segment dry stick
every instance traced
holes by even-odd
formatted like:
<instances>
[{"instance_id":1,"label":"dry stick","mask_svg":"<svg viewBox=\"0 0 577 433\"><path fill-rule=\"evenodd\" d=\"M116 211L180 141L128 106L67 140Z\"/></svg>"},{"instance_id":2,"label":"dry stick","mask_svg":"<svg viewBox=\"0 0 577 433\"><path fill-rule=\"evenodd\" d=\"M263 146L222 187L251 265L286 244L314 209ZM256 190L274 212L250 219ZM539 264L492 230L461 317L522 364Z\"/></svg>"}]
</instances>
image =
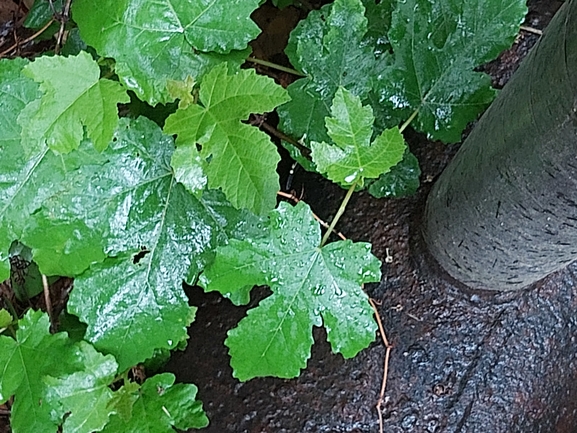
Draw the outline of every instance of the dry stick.
<instances>
[{"instance_id":1,"label":"dry stick","mask_svg":"<svg viewBox=\"0 0 577 433\"><path fill-rule=\"evenodd\" d=\"M535 34L541 36L543 35L543 31L532 27L524 26L520 26L520 29L527 32Z\"/></svg>"},{"instance_id":2,"label":"dry stick","mask_svg":"<svg viewBox=\"0 0 577 433\"><path fill-rule=\"evenodd\" d=\"M50 26L54 21L55 20L51 20L43 27L37 32L22 41L17 42L7 49L1 52L0 53L0 58L4 57L6 54L12 51L20 45L26 44L41 35L44 31L50 27Z\"/></svg>"},{"instance_id":3,"label":"dry stick","mask_svg":"<svg viewBox=\"0 0 577 433\"><path fill-rule=\"evenodd\" d=\"M274 127L270 125L265 121L259 123L259 127L260 126L271 134L278 138L291 144L298 148L302 155L308 159L310 159L311 150L306 147L293 138L285 134Z\"/></svg>"},{"instance_id":4,"label":"dry stick","mask_svg":"<svg viewBox=\"0 0 577 433\"><path fill-rule=\"evenodd\" d=\"M57 37L55 49L55 54L59 54L60 46L61 45L64 32L65 26L69 18L70 10L71 0L67 0L62 13L61 18L61 22Z\"/></svg>"},{"instance_id":5,"label":"dry stick","mask_svg":"<svg viewBox=\"0 0 577 433\"><path fill-rule=\"evenodd\" d=\"M378 401L376 405L376 408L378 412L379 420L380 433L383 433L383 420L382 405L384 401L384 396L386 388L388 377L388 373L390 354L391 350L393 346L389 342L386 336L382 322L374 301L373 299L369 298L369 301L374 311L383 343L386 349L384 364L382 383Z\"/></svg>"},{"instance_id":6,"label":"dry stick","mask_svg":"<svg viewBox=\"0 0 577 433\"><path fill-rule=\"evenodd\" d=\"M282 191L277 191L277 195L287 198L295 202L295 204L301 201L300 200L300 199L295 196L294 194L286 193ZM324 227L327 229L329 228L329 224L327 223L319 217L313 212L312 213L313 217ZM335 235L336 234L343 240L347 240L347 238L340 232L335 231Z\"/></svg>"},{"instance_id":7,"label":"dry stick","mask_svg":"<svg viewBox=\"0 0 577 433\"><path fill-rule=\"evenodd\" d=\"M51 325L53 325L52 306L51 300L50 297L49 286L48 281L46 275L42 274L42 281L43 285L44 297L46 305L46 309L50 320Z\"/></svg>"}]
</instances>

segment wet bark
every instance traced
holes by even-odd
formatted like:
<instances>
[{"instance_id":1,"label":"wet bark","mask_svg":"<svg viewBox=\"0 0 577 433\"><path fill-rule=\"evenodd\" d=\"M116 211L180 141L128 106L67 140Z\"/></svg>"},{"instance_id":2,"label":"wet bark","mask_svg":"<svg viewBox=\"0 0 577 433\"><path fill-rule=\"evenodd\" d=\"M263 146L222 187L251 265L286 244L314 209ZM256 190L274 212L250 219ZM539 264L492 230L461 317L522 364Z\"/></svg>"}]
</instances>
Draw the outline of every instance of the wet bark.
<instances>
[{"instance_id":1,"label":"wet bark","mask_svg":"<svg viewBox=\"0 0 577 433\"><path fill-rule=\"evenodd\" d=\"M426 211L425 237L431 252L442 267L455 279L473 288L503 290L521 289L562 268L577 258L577 0L566 1L550 24L545 34L473 130L451 163L436 183L428 199Z\"/></svg>"}]
</instances>

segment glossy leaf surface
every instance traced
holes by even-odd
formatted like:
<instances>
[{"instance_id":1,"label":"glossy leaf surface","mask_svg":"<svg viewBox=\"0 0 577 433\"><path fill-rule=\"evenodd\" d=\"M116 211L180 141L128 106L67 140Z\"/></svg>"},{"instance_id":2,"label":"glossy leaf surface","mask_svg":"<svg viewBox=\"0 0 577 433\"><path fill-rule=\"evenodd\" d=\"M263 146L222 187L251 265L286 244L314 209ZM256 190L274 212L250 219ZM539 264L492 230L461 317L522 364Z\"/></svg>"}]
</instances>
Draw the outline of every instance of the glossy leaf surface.
<instances>
[{"instance_id":1,"label":"glossy leaf surface","mask_svg":"<svg viewBox=\"0 0 577 433\"><path fill-rule=\"evenodd\" d=\"M228 75L226 65L222 64L214 68L204 79L200 87L199 98L201 105L195 104L178 111L167 119L165 129L167 133L178 134L176 144L180 147L186 146L191 159L177 158L173 159L173 167L178 172L186 172L200 164L194 156L197 143L202 147L200 154L202 162L209 161L205 168L209 188L221 188L231 203L238 208L246 208L259 214L263 214L274 207L279 186L276 166L281 157L267 135L255 128L240 121L248 119L250 113L260 113L271 111L278 105L289 100L285 90L270 79L256 74L253 70L242 70L233 75ZM193 191L196 187L187 180L186 185Z\"/></svg>"},{"instance_id":2,"label":"glossy leaf surface","mask_svg":"<svg viewBox=\"0 0 577 433\"><path fill-rule=\"evenodd\" d=\"M112 403L113 391L108 387L114 381L118 366L113 357L109 355L105 356L99 353L88 343L82 341L75 345L70 356L70 362L76 365L77 371L56 378L48 371L49 376L43 378L47 388L45 400L54 409L53 416L63 424L63 433L90 433L101 430L107 423L111 414L116 412Z\"/></svg>"},{"instance_id":3,"label":"glossy leaf surface","mask_svg":"<svg viewBox=\"0 0 577 433\"><path fill-rule=\"evenodd\" d=\"M240 66L248 54L247 45L261 32L251 20L250 15L258 6L258 0L237 0L233 2L226 0L161 0L152 2L145 0L106 0L96 3L91 0L78 0L73 3L73 16L79 27L82 38L102 56L115 58L116 62L116 71L121 81L139 97L153 105L174 100L167 88L168 80L184 81L188 75L198 81L210 68L225 60Z\"/></svg>"},{"instance_id":4,"label":"glossy leaf surface","mask_svg":"<svg viewBox=\"0 0 577 433\"><path fill-rule=\"evenodd\" d=\"M46 386L43 381L43 377L48 374L56 375L66 373L71 370L68 356L71 346L65 334L50 334L48 316L39 311L35 312L31 310L20 320L15 339L5 336L0 337L0 403L7 401L9 397L14 396L14 403L11 409L11 428L14 433L56 433L58 422L51 419L50 406L42 403L46 392Z\"/></svg>"},{"instance_id":5,"label":"glossy leaf surface","mask_svg":"<svg viewBox=\"0 0 577 433\"><path fill-rule=\"evenodd\" d=\"M420 184L420 179L421 172L417 158L413 154L406 150L402 160L388 172L382 175L368 186L368 190L371 195L376 198L391 197L406 197L415 194Z\"/></svg>"},{"instance_id":6,"label":"glossy leaf surface","mask_svg":"<svg viewBox=\"0 0 577 433\"><path fill-rule=\"evenodd\" d=\"M18 114L27 104L40 96L37 83L21 74L22 68L29 63L28 60L22 59L7 60L3 58L0 62L0 280L3 281L10 277L10 266L8 260L8 252L11 245L22 233L22 220L26 219L26 215L23 211L29 212L33 210L27 207L27 198L18 199L26 195L22 193L22 186L26 184L34 163L30 164L20 144L21 128L17 121Z\"/></svg>"},{"instance_id":7,"label":"glossy leaf surface","mask_svg":"<svg viewBox=\"0 0 577 433\"><path fill-rule=\"evenodd\" d=\"M363 187L365 179L377 178L382 174L387 172L402 159L406 147L403 137L397 128L390 129L385 131L371 142L371 138L373 130L374 116L370 106L363 106L360 99L344 88L340 87L337 91L331 107L332 117L325 118L328 134L332 139L335 145L324 143L312 142L312 157L320 173L326 173L327 177L345 187L356 184Z\"/></svg>"},{"instance_id":8,"label":"glossy leaf surface","mask_svg":"<svg viewBox=\"0 0 577 433\"><path fill-rule=\"evenodd\" d=\"M67 153L79 147L85 133L100 152L107 146L118 123L117 103L130 101L124 89L116 82L100 78L100 68L87 52L82 52L76 56L66 57L41 57L24 67L23 73L40 83L40 90L44 93L40 99L30 102L18 117L18 122L22 128L22 144L33 151L45 145L60 153Z\"/></svg>"},{"instance_id":9,"label":"glossy leaf surface","mask_svg":"<svg viewBox=\"0 0 577 433\"><path fill-rule=\"evenodd\" d=\"M525 0L499 0L488 2L481 0L464 1L450 0L440 2L425 0L406 0L397 3L388 37L394 52L394 64L379 76L376 88L382 104L387 106L391 116L408 118L415 109L420 111L412 126L426 133L432 138L448 142L460 141L462 131L468 122L472 121L492 100L495 95L489 76L473 70L496 57L501 51L509 47L517 34L527 10Z\"/></svg>"},{"instance_id":10,"label":"glossy leaf surface","mask_svg":"<svg viewBox=\"0 0 577 433\"><path fill-rule=\"evenodd\" d=\"M347 241L335 242L320 248L320 229L308 206L301 201L295 208L283 202L270 215L270 219L261 237L243 241L231 240L230 244L217 250L215 262L201 276L200 282L208 292L215 290L231 298L251 285L268 284L274 293L249 312L236 328L230 331L225 344L229 347L234 376L243 381L258 376L296 377L306 365L313 340L311 327L324 325L333 350L348 358L354 356L374 339L376 327L366 293L362 292L361 284L380 280L380 262L370 253L370 244Z\"/></svg>"},{"instance_id":11,"label":"glossy leaf surface","mask_svg":"<svg viewBox=\"0 0 577 433\"><path fill-rule=\"evenodd\" d=\"M320 11L312 11L291 33L289 44L286 51L293 66L305 73L308 77L292 83L288 88L292 101L278 108L281 121L280 129L300 140L306 133L306 139L320 142L329 140L325 127L324 118L330 114L329 109L338 87L343 86L359 97L365 98L371 89L371 78L375 61L372 47L363 42L367 31L367 20L364 15L365 9L360 0L337 0L331 5L324 6Z\"/></svg>"},{"instance_id":12,"label":"glossy leaf surface","mask_svg":"<svg viewBox=\"0 0 577 433\"><path fill-rule=\"evenodd\" d=\"M135 399L131 411L131 418L125 419L119 415L111 417L110 421L102 433L140 433L144 432L151 433L175 433L175 429L184 430L208 426L208 420L202 409L202 404L196 400L197 387L190 384L174 384L175 376L169 373L165 373L149 378L144 382Z\"/></svg>"}]
</instances>

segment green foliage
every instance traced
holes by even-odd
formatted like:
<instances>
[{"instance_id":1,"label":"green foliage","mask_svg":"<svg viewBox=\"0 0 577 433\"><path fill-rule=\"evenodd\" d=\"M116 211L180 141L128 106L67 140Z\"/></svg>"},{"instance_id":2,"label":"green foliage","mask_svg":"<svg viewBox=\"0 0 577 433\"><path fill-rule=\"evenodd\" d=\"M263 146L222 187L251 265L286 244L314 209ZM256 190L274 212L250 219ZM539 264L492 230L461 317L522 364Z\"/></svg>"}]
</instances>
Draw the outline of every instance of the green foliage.
<instances>
[{"instance_id":1,"label":"green foliage","mask_svg":"<svg viewBox=\"0 0 577 433\"><path fill-rule=\"evenodd\" d=\"M325 325L333 351L347 357L352 357L374 340L376 328L367 296L360 287L363 283L380 281L380 263L370 252L370 244L339 241L320 248L320 229L308 206L302 202L293 207L282 201L277 209L273 210L260 238L241 241L232 239L229 245L218 248L215 261L201 277L200 283L209 291L215 290L240 303L248 302L248 291L252 285L269 285L274 293L251 310L235 329L231 330L225 344L229 347L234 376L243 381L258 376L296 377L306 365L312 343L312 327Z\"/></svg>"},{"instance_id":2,"label":"green foliage","mask_svg":"<svg viewBox=\"0 0 577 433\"><path fill-rule=\"evenodd\" d=\"M135 92L138 97L152 105L174 101L167 88L168 80L184 81L188 75L199 81L204 74L214 66L224 60L239 67L248 54L248 42L256 37L260 31L249 15L258 7L258 0L239 0L232 3L227 0L200 1L194 0L163 0L151 2L146 0L104 0L96 3L92 0L75 0L73 4L73 16L78 25L82 38L102 56L115 58L116 62L116 72L124 85Z\"/></svg>"},{"instance_id":3,"label":"green foliage","mask_svg":"<svg viewBox=\"0 0 577 433\"><path fill-rule=\"evenodd\" d=\"M268 285L273 291L230 332L227 339L234 376L244 381L257 376L296 377L310 356L313 326L324 326L333 351L350 358L374 341L376 326L363 284L380 279L380 262L370 253L371 244L342 241L321 245L321 231L307 205L276 204L278 152L266 134L247 123L250 114L279 110L281 128L311 149L312 162L286 142L290 153L308 170L317 170L344 187L367 187L375 197L402 196L415 192L420 172L416 158L407 150L401 133L409 123L435 139L457 141L463 129L495 95L486 76L474 70L510 44L526 9L522 0L426 1L339 0L311 13L293 31L286 51L294 67L307 74L284 90L270 79L239 68L250 51L246 46L260 32L250 18L260 0L160 0L153 2L142 0L74 0L72 13L79 29L72 29L62 55L0 61L0 281L10 277L9 246L20 244L31 267L44 274L76 277L65 314L60 319L62 333L50 334L48 316L30 311L20 320L0 309L0 403L14 396L11 419L13 432L94 432L169 432L208 425L193 385L174 384L174 376L165 373L148 379L142 386L126 380L126 370L139 363L149 363L184 345L196 310L189 306L181 281L221 293L236 304L247 304L253 285ZM165 122L164 131L148 118L118 119L118 104L129 102L127 90L133 90L131 106L139 102L150 118ZM37 29L51 19L50 2L37 0L26 24ZM39 291L13 282L14 289L31 296ZM293 1L275 1L280 8Z\"/></svg>"},{"instance_id":4,"label":"green foliage","mask_svg":"<svg viewBox=\"0 0 577 433\"><path fill-rule=\"evenodd\" d=\"M448 142L459 142L463 128L471 121L491 102L495 95L488 75L474 71L475 68L493 59L503 50L509 47L517 34L527 10L525 0L495 0L488 2L480 0L465 1L449 0L434 2L427 0L405 0L397 3L388 35L394 54L392 65L376 78L375 88L387 116L407 118L416 109L419 113L412 125L417 129L426 133L432 138Z\"/></svg>"},{"instance_id":5,"label":"green foliage","mask_svg":"<svg viewBox=\"0 0 577 433\"><path fill-rule=\"evenodd\" d=\"M82 52L76 57L42 57L25 66L23 74L40 83L40 89L43 93L42 97L31 102L23 109L17 121L23 129L22 142L32 153L46 144L50 148L61 153L67 153L78 147L85 133L97 149L101 151L108 145L118 121L117 104L121 102L129 102L128 95L117 82L99 78L100 70L89 54Z\"/></svg>"},{"instance_id":6,"label":"green foliage","mask_svg":"<svg viewBox=\"0 0 577 433\"><path fill-rule=\"evenodd\" d=\"M275 171L280 158L268 136L257 129L240 122L247 119L250 113L271 111L277 106L288 100L287 93L268 78L256 75L255 70L242 70L233 75L228 75L226 63L216 67L204 77L199 93L200 105L190 105L186 108L178 111L167 119L164 131L178 135L177 146L188 147L173 160L173 166L179 173L205 170L209 188L221 188L229 200L234 206L251 210L261 215L274 207L278 185L278 176ZM188 188L193 191L204 185L196 184L197 176L182 175L180 180L185 181ZM201 145L200 160L196 157L196 145ZM192 158L182 157L184 153Z\"/></svg>"},{"instance_id":7,"label":"green foliage","mask_svg":"<svg viewBox=\"0 0 577 433\"><path fill-rule=\"evenodd\" d=\"M181 429L205 427L208 422L200 404L195 398L197 389L192 385L179 384L173 387L174 376L167 374L151 377L141 387L128 381L120 390L114 392L110 387L116 377L118 366L113 356L100 354L88 343L83 341L75 342L69 339L66 333L49 334L49 317L41 312L30 311L19 321L15 339L0 335L0 371L4 372L0 378L0 403L7 401L10 396L15 396L12 408L11 426L14 433L40 432L55 433L61 424L63 433L91 433L95 431L126 432L156 431L163 432L172 432L171 425ZM162 420L166 427L162 429L150 429L151 419ZM135 426L140 426L142 430L134 430Z\"/></svg>"},{"instance_id":8,"label":"green foliage","mask_svg":"<svg viewBox=\"0 0 577 433\"><path fill-rule=\"evenodd\" d=\"M360 99L341 86L337 91L331 107L332 116L325 119L327 130L335 145L324 143L312 142L312 158L320 173L325 173L328 178L342 186L346 187L356 184L362 187L365 179L376 179L382 174L387 172L402 159L406 146L403 138L397 127L384 131L371 144L372 128L375 120L370 106L362 106Z\"/></svg>"}]
</instances>

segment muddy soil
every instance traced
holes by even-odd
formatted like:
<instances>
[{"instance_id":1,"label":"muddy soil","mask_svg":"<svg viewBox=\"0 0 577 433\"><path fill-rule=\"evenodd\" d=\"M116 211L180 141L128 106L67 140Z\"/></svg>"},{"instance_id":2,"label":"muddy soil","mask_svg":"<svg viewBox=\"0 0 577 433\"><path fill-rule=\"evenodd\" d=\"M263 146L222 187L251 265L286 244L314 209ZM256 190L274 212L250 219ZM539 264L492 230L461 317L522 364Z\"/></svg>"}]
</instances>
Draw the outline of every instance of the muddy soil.
<instances>
[{"instance_id":1,"label":"muddy soil","mask_svg":"<svg viewBox=\"0 0 577 433\"><path fill-rule=\"evenodd\" d=\"M494 293L470 291L451 282L428 254L421 237L423 207L430 187L458 147L429 142L418 134L408 133L406 139L422 165L422 186L412 198L377 200L361 192L354 197L338 227L348 238L372 242L374 252L383 262L388 253L394 260L384 266L382 282L366 287L368 294L380 302L379 310L389 339L393 345L384 409L384 431L389 433L412 432L445 432L504 433L519 432L568 433L577 432L577 391L573 384L577 376L576 330L577 326L577 264L551 276L527 290L514 293ZM187 351L174 355L167 368L182 381L195 383L211 423L206 432L262 433L333 432L363 433L379 431L376 405L381 385L385 349L380 339L351 361L331 353L323 329L315 329L315 345L307 368L298 379L290 380L263 378L241 383L233 378L224 341L227 333L244 315L247 308L237 308L216 294L204 294L199 288L188 288L191 303L199 307ZM298 171L292 186L298 191L304 190L305 199L322 218L330 220L345 192L319 177ZM539 36L523 31L513 48L484 68L493 78L496 88L504 85ZM531 1L526 26L543 29L562 2L554 1ZM254 293L250 308L269 293L266 288Z\"/></svg>"}]
</instances>

